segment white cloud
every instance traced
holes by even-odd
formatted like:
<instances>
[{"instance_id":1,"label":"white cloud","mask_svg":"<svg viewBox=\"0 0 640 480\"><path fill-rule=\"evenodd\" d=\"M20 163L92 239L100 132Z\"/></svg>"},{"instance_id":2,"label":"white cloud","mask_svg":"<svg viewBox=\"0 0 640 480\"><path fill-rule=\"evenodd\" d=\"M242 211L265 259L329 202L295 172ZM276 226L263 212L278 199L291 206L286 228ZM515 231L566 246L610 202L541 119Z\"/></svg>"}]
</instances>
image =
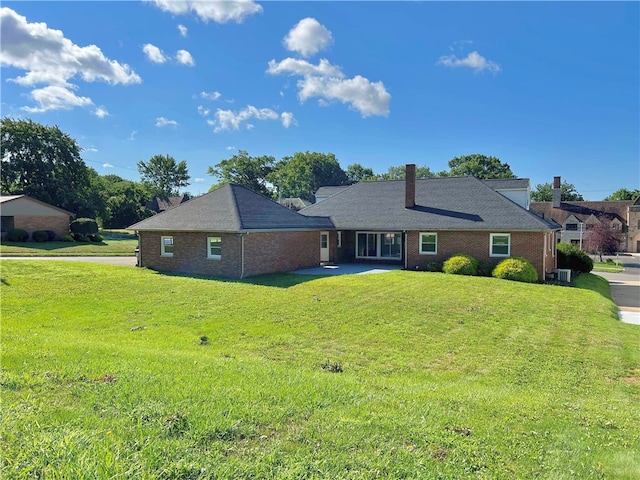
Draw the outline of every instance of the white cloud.
<instances>
[{"instance_id":1,"label":"white cloud","mask_svg":"<svg viewBox=\"0 0 640 480\"><path fill-rule=\"evenodd\" d=\"M96 109L93 113L99 118L103 118L110 115L108 111L103 107L102 106L97 108Z\"/></svg>"},{"instance_id":2,"label":"white cloud","mask_svg":"<svg viewBox=\"0 0 640 480\"><path fill-rule=\"evenodd\" d=\"M214 127L214 131L218 133L225 130L238 130L243 123L246 123L246 129L252 129L254 125L246 122L251 119L262 120L275 120L280 118L277 112L268 108L259 109L249 104L246 108L238 112L227 110L217 109L215 116L215 120L208 120L207 123Z\"/></svg>"},{"instance_id":3,"label":"white cloud","mask_svg":"<svg viewBox=\"0 0 640 480\"><path fill-rule=\"evenodd\" d=\"M133 84L140 83L141 79L129 66L107 58L96 45L80 47L65 37L62 31L49 28L46 23L29 23L25 17L18 14L10 8L4 7L0 9L0 63L4 66L8 66L26 71L24 75L10 80L24 86L47 85L43 88L33 90L29 96L40 103L39 107L24 107L27 111L36 112L59 109L66 109L93 104L90 98L76 96L71 90L78 88L69 81L73 78L78 77L87 82L102 81L112 84Z\"/></svg>"},{"instance_id":4,"label":"white cloud","mask_svg":"<svg viewBox=\"0 0 640 480\"><path fill-rule=\"evenodd\" d=\"M206 108L201 105L200 104L197 108L199 114L205 117L209 115L210 111L210 110Z\"/></svg>"},{"instance_id":5,"label":"white cloud","mask_svg":"<svg viewBox=\"0 0 640 480\"><path fill-rule=\"evenodd\" d=\"M87 152L99 152L97 151L99 150L94 147L89 147L85 149L82 149Z\"/></svg>"},{"instance_id":6,"label":"white cloud","mask_svg":"<svg viewBox=\"0 0 640 480\"><path fill-rule=\"evenodd\" d=\"M213 100L217 100L221 97L221 93L216 91L212 92L206 92L202 91L199 96L204 99Z\"/></svg>"},{"instance_id":7,"label":"white cloud","mask_svg":"<svg viewBox=\"0 0 640 480\"><path fill-rule=\"evenodd\" d=\"M180 23L177 27L182 37L186 37L188 35L188 31L187 27L181 24Z\"/></svg>"},{"instance_id":8,"label":"white cloud","mask_svg":"<svg viewBox=\"0 0 640 480\"><path fill-rule=\"evenodd\" d=\"M113 168L115 167L111 164L109 163L105 163L101 166L104 168Z\"/></svg>"},{"instance_id":9,"label":"white cloud","mask_svg":"<svg viewBox=\"0 0 640 480\"><path fill-rule=\"evenodd\" d=\"M133 130L130 135L129 138L130 141L134 141L135 139L135 137L138 132L139 131Z\"/></svg>"},{"instance_id":10,"label":"white cloud","mask_svg":"<svg viewBox=\"0 0 640 480\"><path fill-rule=\"evenodd\" d=\"M40 113L52 110L68 110L77 107L82 107L89 106L93 103L90 98L77 96L71 91L70 87L53 85L38 89L34 89L30 94L31 98L40 105L37 107L22 107L22 109L30 113Z\"/></svg>"},{"instance_id":11,"label":"white cloud","mask_svg":"<svg viewBox=\"0 0 640 480\"><path fill-rule=\"evenodd\" d=\"M161 49L151 44L145 44L142 49L146 56L148 60L154 63L158 63L160 64L165 63L169 58L163 53Z\"/></svg>"},{"instance_id":12,"label":"white cloud","mask_svg":"<svg viewBox=\"0 0 640 480\"><path fill-rule=\"evenodd\" d=\"M295 59L289 57L278 63L273 59L268 62L268 66L267 73L274 75L281 74L308 76L313 75L322 76L345 77L340 67L332 65L327 59L321 59L317 65L312 64L304 60Z\"/></svg>"},{"instance_id":13,"label":"white cloud","mask_svg":"<svg viewBox=\"0 0 640 480\"><path fill-rule=\"evenodd\" d=\"M390 95L382 82L371 82L366 78L358 75L350 79L346 78L340 68L331 64L327 59L321 59L317 66L302 60L288 58L278 63L272 59L268 64L267 74L286 74L304 76L297 82L299 100L303 102L312 97L319 97L320 101L336 100L349 105L354 109L360 112L363 117L375 115L386 116L389 112Z\"/></svg>"},{"instance_id":14,"label":"white cloud","mask_svg":"<svg viewBox=\"0 0 640 480\"><path fill-rule=\"evenodd\" d=\"M247 17L256 13L262 12L262 7L251 0L211 0L205 1L199 0L149 0L162 10L179 15L194 13L202 20L206 22L212 20L218 23L225 23L233 21L240 23Z\"/></svg>"},{"instance_id":15,"label":"white cloud","mask_svg":"<svg viewBox=\"0 0 640 480\"><path fill-rule=\"evenodd\" d=\"M320 51L325 49L333 43L332 34L328 29L319 23L316 19L308 17L303 19L291 29L282 42L288 50L297 52L306 57L313 55Z\"/></svg>"},{"instance_id":16,"label":"white cloud","mask_svg":"<svg viewBox=\"0 0 640 480\"><path fill-rule=\"evenodd\" d=\"M495 74L501 71L500 65L495 62L488 60L476 51L473 51L463 58L458 58L455 54L440 57L436 65L441 65L454 68L461 67L467 67L472 69L477 72L481 72L486 70Z\"/></svg>"},{"instance_id":17,"label":"white cloud","mask_svg":"<svg viewBox=\"0 0 640 480\"><path fill-rule=\"evenodd\" d=\"M282 112L280 116L281 117L282 125L286 128L287 128L292 125L298 125L297 121L294 117L293 113L289 112Z\"/></svg>"},{"instance_id":18,"label":"white cloud","mask_svg":"<svg viewBox=\"0 0 640 480\"><path fill-rule=\"evenodd\" d=\"M178 124L179 123L174 120L170 120L164 117L157 117L155 126L157 127L174 126L174 127L178 125Z\"/></svg>"},{"instance_id":19,"label":"white cloud","mask_svg":"<svg viewBox=\"0 0 640 480\"><path fill-rule=\"evenodd\" d=\"M236 147L234 146L228 146L227 145L226 150L236 150Z\"/></svg>"},{"instance_id":20,"label":"white cloud","mask_svg":"<svg viewBox=\"0 0 640 480\"><path fill-rule=\"evenodd\" d=\"M205 182L205 178L197 177L199 178L195 178L194 181L196 183L201 183Z\"/></svg>"},{"instance_id":21,"label":"white cloud","mask_svg":"<svg viewBox=\"0 0 640 480\"><path fill-rule=\"evenodd\" d=\"M193 58L189 52L185 50L178 50L176 54L176 58L179 63L183 65L190 66L194 66L195 62Z\"/></svg>"}]
</instances>

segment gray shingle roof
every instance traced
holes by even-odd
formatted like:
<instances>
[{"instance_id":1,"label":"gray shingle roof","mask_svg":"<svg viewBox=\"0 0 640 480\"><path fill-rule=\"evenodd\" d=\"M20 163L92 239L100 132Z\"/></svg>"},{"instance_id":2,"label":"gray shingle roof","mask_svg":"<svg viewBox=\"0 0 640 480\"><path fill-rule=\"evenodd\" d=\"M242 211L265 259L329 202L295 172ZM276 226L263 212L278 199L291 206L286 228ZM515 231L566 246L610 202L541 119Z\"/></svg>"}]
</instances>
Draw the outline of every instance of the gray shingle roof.
<instances>
[{"instance_id":1,"label":"gray shingle roof","mask_svg":"<svg viewBox=\"0 0 640 480\"><path fill-rule=\"evenodd\" d=\"M301 215L241 185L227 184L213 191L190 200L166 211L128 227L135 230L202 231L237 232L256 230L282 230L334 228L327 218L318 218Z\"/></svg>"},{"instance_id":2,"label":"gray shingle roof","mask_svg":"<svg viewBox=\"0 0 640 480\"><path fill-rule=\"evenodd\" d=\"M317 197L328 197L340 192L349 187L348 185L346 186L320 186L313 196Z\"/></svg>"},{"instance_id":3,"label":"gray shingle roof","mask_svg":"<svg viewBox=\"0 0 640 480\"><path fill-rule=\"evenodd\" d=\"M470 177L446 177L442 178L417 179L416 184L416 207L409 209L405 208L405 180L360 182L322 201L300 211L302 215L329 216L337 229L370 230L458 230L537 231L553 229L554 225L521 207L476 178Z\"/></svg>"}]
</instances>

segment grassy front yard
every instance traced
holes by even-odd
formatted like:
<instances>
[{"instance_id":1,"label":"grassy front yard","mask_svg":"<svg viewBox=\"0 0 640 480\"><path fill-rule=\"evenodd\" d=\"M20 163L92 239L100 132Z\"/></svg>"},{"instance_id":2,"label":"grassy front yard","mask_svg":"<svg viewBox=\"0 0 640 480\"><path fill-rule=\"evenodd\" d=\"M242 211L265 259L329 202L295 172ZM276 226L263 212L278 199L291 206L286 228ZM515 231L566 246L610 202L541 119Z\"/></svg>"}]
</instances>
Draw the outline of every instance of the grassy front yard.
<instances>
[{"instance_id":1,"label":"grassy front yard","mask_svg":"<svg viewBox=\"0 0 640 480\"><path fill-rule=\"evenodd\" d=\"M45 242L41 243L35 242L2 242L0 245L0 256L4 257L19 256L133 256L135 247L137 246L137 240L126 238L107 238L102 242L98 243L62 242Z\"/></svg>"},{"instance_id":2,"label":"grassy front yard","mask_svg":"<svg viewBox=\"0 0 640 480\"><path fill-rule=\"evenodd\" d=\"M292 275L275 275L235 282L159 274L145 269L62 262L30 263L2 259L2 390L3 416L0 439L3 478L84 478L89 471L94 478L466 478L607 478L636 479L640 467L640 327L619 323L606 281L594 275L580 275L576 288L522 284L494 279L399 271L384 274L318 278Z\"/></svg>"}]
</instances>

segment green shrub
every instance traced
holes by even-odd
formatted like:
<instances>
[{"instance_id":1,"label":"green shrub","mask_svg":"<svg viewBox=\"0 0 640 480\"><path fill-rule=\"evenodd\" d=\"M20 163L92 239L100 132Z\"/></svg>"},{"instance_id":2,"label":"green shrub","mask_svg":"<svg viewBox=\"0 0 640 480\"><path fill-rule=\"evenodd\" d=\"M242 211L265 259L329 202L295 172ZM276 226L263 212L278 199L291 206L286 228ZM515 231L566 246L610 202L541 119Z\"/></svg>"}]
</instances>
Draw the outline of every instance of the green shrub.
<instances>
[{"instance_id":1,"label":"green shrub","mask_svg":"<svg viewBox=\"0 0 640 480\"><path fill-rule=\"evenodd\" d=\"M103 237L99 234L90 234L92 235L88 235L88 238L93 242L99 243L103 241Z\"/></svg>"},{"instance_id":2,"label":"green shrub","mask_svg":"<svg viewBox=\"0 0 640 480\"><path fill-rule=\"evenodd\" d=\"M442 272L443 270L443 262L433 261L427 264L427 271L432 272Z\"/></svg>"},{"instance_id":3,"label":"green shrub","mask_svg":"<svg viewBox=\"0 0 640 480\"><path fill-rule=\"evenodd\" d=\"M77 238L76 236L76 241L83 243L87 243L91 242L90 238L88 236L80 235Z\"/></svg>"},{"instance_id":4,"label":"green shrub","mask_svg":"<svg viewBox=\"0 0 640 480\"><path fill-rule=\"evenodd\" d=\"M496 266L496 262L479 262L478 273L479 276L490 277L492 276L493 271Z\"/></svg>"},{"instance_id":5,"label":"green shrub","mask_svg":"<svg viewBox=\"0 0 640 480\"><path fill-rule=\"evenodd\" d=\"M578 271L584 273L589 273L593 268L593 261L586 252L575 246L565 242L557 244L558 260L558 268L565 269L570 269L574 271Z\"/></svg>"},{"instance_id":6,"label":"green shrub","mask_svg":"<svg viewBox=\"0 0 640 480\"><path fill-rule=\"evenodd\" d=\"M457 254L452 256L443 263L443 273L465 275L476 275L478 271L479 263L475 257L465 254Z\"/></svg>"},{"instance_id":7,"label":"green shrub","mask_svg":"<svg viewBox=\"0 0 640 480\"><path fill-rule=\"evenodd\" d=\"M8 241L15 242L25 242L28 240L29 236L28 232L22 229L16 228L9 230L6 237Z\"/></svg>"},{"instance_id":8,"label":"green shrub","mask_svg":"<svg viewBox=\"0 0 640 480\"><path fill-rule=\"evenodd\" d=\"M70 223L70 229L72 233L77 234L84 235L97 234L99 229L96 220L88 218L78 218Z\"/></svg>"},{"instance_id":9,"label":"green shrub","mask_svg":"<svg viewBox=\"0 0 640 480\"><path fill-rule=\"evenodd\" d=\"M63 242L74 242L74 237L70 234L68 234L63 236L62 235L61 240Z\"/></svg>"},{"instance_id":10,"label":"green shrub","mask_svg":"<svg viewBox=\"0 0 640 480\"><path fill-rule=\"evenodd\" d=\"M536 283L538 280L538 276L535 268L531 262L524 258L520 257L515 257L502 260L495 268L492 273L493 277L527 283Z\"/></svg>"},{"instance_id":11,"label":"green shrub","mask_svg":"<svg viewBox=\"0 0 640 480\"><path fill-rule=\"evenodd\" d=\"M49 241L49 237L46 231L42 230L37 230L32 233L32 240L36 242L45 242Z\"/></svg>"},{"instance_id":12,"label":"green shrub","mask_svg":"<svg viewBox=\"0 0 640 480\"><path fill-rule=\"evenodd\" d=\"M48 241L54 241L57 237L57 236L56 232L50 230L46 230L47 235L48 237Z\"/></svg>"}]
</instances>

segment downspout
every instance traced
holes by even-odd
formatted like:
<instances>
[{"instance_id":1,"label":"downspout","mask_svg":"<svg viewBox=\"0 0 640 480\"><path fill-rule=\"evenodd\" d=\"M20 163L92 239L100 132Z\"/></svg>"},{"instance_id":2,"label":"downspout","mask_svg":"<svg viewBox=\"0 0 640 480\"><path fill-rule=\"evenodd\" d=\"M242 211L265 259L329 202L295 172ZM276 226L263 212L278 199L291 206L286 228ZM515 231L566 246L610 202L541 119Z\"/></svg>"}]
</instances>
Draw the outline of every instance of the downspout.
<instances>
[{"instance_id":1,"label":"downspout","mask_svg":"<svg viewBox=\"0 0 640 480\"><path fill-rule=\"evenodd\" d=\"M404 236L404 269L407 270L408 268L408 234L406 230L404 232L403 230Z\"/></svg>"},{"instance_id":2,"label":"downspout","mask_svg":"<svg viewBox=\"0 0 640 480\"><path fill-rule=\"evenodd\" d=\"M245 264L244 257L244 239L245 235L244 234L240 234L241 240L241 268L240 279L244 279L244 268Z\"/></svg>"}]
</instances>

